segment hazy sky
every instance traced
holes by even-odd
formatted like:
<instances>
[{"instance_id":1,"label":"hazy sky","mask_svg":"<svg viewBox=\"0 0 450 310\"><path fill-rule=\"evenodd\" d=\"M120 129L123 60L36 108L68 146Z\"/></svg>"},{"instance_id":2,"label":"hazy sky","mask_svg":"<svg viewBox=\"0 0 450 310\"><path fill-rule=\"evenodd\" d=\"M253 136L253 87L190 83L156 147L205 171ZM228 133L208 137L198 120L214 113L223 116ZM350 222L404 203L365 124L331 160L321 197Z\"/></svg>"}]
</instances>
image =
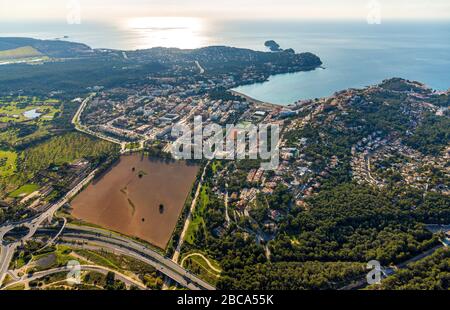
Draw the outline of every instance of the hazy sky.
<instances>
[{"instance_id":1,"label":"hazy sky","mask_svg":"<svg viewBox=\"0 0 450 310\"><path fill-rule=\"evenodd\" d=\"M381 9L381 17L387 19L450 19L450 0L77 0L0 0L0 21L47 20L65 20L72 2L80 3L82 20L115 19L142 16L187 16L221 18L282 18L309 19L313 18L330 19L365 19L369 13L371 2L379 2Z\"/></svg>"}]
</instances>

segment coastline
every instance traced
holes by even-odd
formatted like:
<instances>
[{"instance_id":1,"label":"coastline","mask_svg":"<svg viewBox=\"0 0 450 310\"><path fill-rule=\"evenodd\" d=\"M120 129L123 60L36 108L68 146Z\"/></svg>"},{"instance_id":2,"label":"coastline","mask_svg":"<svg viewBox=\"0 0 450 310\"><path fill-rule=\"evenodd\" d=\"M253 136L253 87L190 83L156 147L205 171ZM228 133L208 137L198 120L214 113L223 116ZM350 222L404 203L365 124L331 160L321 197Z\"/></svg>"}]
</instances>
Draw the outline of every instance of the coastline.
<instances>
[{"instance_id":1,"label":"coastline","mask_svg":"<svg viewBox=\"0 0 450 310\"><path fill-rule=\"evenodd\" d=\"M282 108L287 106L280 104L273 103L267 102L262 101L249 96L245 94L232 89L228 90L234 95L242 98L247 100L250 103L268 107L271 108Z\"/></svg>"}]
</instances>

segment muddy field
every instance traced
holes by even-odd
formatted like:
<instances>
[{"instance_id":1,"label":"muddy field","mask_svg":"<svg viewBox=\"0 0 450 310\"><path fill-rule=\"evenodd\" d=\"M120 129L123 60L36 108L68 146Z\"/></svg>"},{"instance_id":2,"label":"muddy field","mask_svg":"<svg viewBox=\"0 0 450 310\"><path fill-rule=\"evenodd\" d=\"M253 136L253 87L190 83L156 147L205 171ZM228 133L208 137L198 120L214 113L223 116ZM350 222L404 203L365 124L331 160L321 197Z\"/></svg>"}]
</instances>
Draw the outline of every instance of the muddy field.
<instances>
[{"instance_id":1,"label":"muddy field","mask_svg":"<svg viewBox=\"0 0 450 310\"><path fill-rule=\"evenodd\" d=\"M137 237L147 241L161 248L165 248L172 234L186 198L190 191L199 168L182 162L172 162L168 163L147 158L137 154L121 156L120 161L99 179L90 185L72 201L72 215L76 218L131 236Z\"/></svg>"}]
</instances>

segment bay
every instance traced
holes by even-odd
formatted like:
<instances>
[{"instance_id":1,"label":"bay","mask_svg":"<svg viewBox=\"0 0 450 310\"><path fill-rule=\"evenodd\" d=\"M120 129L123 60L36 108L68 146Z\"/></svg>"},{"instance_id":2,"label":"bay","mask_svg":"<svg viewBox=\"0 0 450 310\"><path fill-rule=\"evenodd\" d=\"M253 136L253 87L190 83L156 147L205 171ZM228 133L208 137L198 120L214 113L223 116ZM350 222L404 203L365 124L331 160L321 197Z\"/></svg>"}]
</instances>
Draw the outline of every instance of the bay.
<instances>
[{"instance_id":1,"label":"bay","mask_svg":"<svg viewBox=\"0 0 450 310\"><path fill-rule=\"evenodd\" d=\"M398 21L384 21L379 25L370 25L363 21L316 21L210 20L195 18L139 18L102 23L93 21L83 23L79 25L69 25L64 21L51 23L29 24L0 23L0 36L17 36L47 39L62 38L72 41L85 43L95 48L106 48L132 50L160 46L186 48L194 48L213 45L226 45L265 51L264 42L269 39L277 41L284 48L293 48L298 52L313 52L322 58L324 69L307 72L271 76L267 82L239 87L235 90L260 100L280 104L289 104L301 99L305 99L328 96L340 90L354 87L358 88L374 84L391 77L399 77L420 81L437 90L447 90L450 86L450 22Z\"/></svg>"}]
</instances>

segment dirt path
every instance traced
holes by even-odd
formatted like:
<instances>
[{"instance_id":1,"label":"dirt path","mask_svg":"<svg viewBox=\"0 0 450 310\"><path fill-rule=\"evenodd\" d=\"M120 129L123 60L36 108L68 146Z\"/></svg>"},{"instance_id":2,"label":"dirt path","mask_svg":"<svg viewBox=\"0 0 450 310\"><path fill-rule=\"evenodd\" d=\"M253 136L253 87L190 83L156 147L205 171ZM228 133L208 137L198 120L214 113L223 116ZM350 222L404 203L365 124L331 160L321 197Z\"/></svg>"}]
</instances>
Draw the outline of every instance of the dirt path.
<instances>
[{"instance_id":1,"label":"dirt path","mask_svg":"<svg viewBox=\"0 0 450 310\"><path fill-rule=\"evenodd\" d=\"M187 259L194 256L198 256L205 260L205 261L210 268L214 271L218 273L221 273L221 270L214 267L211 263L203 254L199 253L193 253L184 257L181 262L180 264L183 268L183 265L186 259Z\"/></svg>"},{"instance_id":2,"label":"dirt path","mask_svg":"<svg viewBox=\"0 0 450 310\"><path fill-rule=\"evenodd\" d=\"M182 232L180 236L179 242L173 255L172 260L176 263L178 263L179 258L182 246L184 242L185 236L187 232L193 216L197 202L201 189L206 172L207 168L210 164L210 162L208 162L205 167L203 171L202 175L198 184L197 189L192 202L189 213L185 222Z\"/></svg>"}]
</instances>

